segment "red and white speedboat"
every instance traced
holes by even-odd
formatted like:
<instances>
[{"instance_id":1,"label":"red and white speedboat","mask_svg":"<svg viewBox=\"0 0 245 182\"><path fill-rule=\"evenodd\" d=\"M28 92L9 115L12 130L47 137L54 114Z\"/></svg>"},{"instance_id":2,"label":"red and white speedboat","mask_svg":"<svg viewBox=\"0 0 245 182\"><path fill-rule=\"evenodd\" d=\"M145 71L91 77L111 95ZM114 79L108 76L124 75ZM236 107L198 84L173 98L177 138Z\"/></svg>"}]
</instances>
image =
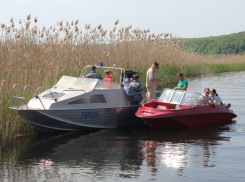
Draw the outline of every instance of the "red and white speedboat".
<instances>
[{"instance_id":1,"label":"red and white speedboat","mask_svg":"<svg viewBox=\"0 0 245 182\"><path fill-rule=\"evenodd\" d=\"M159 100L151 102L141 106L137 111L136 116L143 119L145 123L151 127L156 128L186 127L192 127L210 124L221 122L230 121L231 119L236 117L236 114L228 107L224 105L217 105L217 106L206 104L205 99L201 94L195 92L181 91L182 90L165 89L161 95Z\"/></svg>"}]
</instances>

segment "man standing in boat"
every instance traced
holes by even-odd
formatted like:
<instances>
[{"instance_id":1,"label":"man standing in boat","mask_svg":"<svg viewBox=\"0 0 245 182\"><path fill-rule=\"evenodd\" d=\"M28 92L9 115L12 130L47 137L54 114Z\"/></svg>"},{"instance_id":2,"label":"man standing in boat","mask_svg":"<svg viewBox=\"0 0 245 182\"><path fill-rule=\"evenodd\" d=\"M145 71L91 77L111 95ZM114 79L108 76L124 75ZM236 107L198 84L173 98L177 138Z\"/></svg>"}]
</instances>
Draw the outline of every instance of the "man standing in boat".
<instances>
[{"instance_id":1,"label":"man standing in boat","mask_svg":"<svg viewBox=\"0 0 245 182\"><path fill-rule=\"evenodd\" d=\"M91 72L86 75L85 78L90 78L103 80L102 76L101 75L101 74L96 72L96 66L92 66L91 68Z\"/></svg>"},{"instance_id":2,"label":"man standing in boat","mask_svg":"<svg viewBox=\"0 0 245 182\"><path fill-rule=\"evenodd\" d=\"M173 89L175 90L187 90L188 85L188 81L184 78L183 72L182 74L181 72L177 74L177 79L178 77L179 81L177 85L178 86Z\"/></svg>"},{"instance_id":3,"label":"man standing in boat","mask_svg":"<svg viewBox=\"0 0 245 182\"><path fill-rule=\"evenodd\" d=\"M157 79L156 76L155 72L156 70L159 66L160 65L156 62L155 61L149 69L148 69L146 77L146 86L148 95L148 99L156 99L156 86L157 81L161 81L161 79Z\"/></svg>"}]
</instances>

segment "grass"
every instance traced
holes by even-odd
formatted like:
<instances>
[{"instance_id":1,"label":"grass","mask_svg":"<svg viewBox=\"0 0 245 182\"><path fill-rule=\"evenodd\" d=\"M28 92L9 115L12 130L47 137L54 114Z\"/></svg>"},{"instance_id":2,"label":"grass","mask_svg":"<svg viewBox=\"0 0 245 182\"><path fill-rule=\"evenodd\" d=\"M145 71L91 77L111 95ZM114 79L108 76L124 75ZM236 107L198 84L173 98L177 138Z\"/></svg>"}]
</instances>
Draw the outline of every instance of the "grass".
<instances>
[{"instance_id":1,"label":"grass","mask_svg":"<svg viewBox=\"0 0 245 182\"><path fill-rule=\"evenodd\" d=\"M32 85L35 87L52 85L58 81L62 75L79 76L84 66L88 64L98 64L102 60L105 66L111 66L115 64L120 67L137 71L141 78L141 82L144 87L146 71L155 60L160 64L160 69L157 70L157 76L163 80L158 87L163 87L169 84L177 82L176 73L183 72L186 77L217 72L245 70L245 56L241 55L232 55L214 56L191 54L184 51L180 48L184 45L183 39L174 37L170 34L158 34L150 33L150 30L144 30L134 29L130 26L122 28L118 28L119 21L115 22L115 26L111 31L104 30L101 25L92 28L88 23L84 29L79 29L78 20L70 23L57 22L57 26L39 28L36 26L37 18L32 21L29 14L25 23L19 22L19 29L15 29L15 24L12 18L8 25L1 24L0 35L0 121L0 136L2 145L15 140L17 136L22 136L26 134L35 133L30 126L25 123L23 119L18 116L17 113L9 109L11 102L12 88L13 84L18 83L20 90L20 95L23 96L23 87L26 85ZM27 95L34 95L31 91Z\"/></svg>"}]
</instances>

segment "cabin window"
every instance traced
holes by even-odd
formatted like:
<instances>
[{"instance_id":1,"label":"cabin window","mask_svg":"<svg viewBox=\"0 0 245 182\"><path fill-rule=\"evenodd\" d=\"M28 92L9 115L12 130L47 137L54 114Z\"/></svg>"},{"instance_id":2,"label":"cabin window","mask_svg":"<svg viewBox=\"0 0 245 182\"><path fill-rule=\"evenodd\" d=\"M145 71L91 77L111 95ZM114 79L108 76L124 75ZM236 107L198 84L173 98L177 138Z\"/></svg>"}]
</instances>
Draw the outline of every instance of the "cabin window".
<instances>
[{"instance_id":1,"label":"cabin window","mask_svg":"<svg viewBox=\"0 0 245 182\"><path fill-rule=\"evenodd\" d=\"M90 95L86 97L84 97L74 101L68 103L68 105L73 104L83 104L98 103L107 103L105 98L103 94L93 94L95 95Z\"/></svg>"}]
</instances>

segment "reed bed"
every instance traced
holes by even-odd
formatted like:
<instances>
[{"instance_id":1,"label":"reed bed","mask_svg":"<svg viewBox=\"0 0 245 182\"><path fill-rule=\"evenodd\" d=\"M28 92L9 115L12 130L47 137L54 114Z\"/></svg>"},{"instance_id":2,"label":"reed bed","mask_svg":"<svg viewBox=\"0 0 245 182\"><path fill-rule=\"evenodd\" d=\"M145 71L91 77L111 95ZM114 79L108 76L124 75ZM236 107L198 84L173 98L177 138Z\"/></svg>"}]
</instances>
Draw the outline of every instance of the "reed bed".
<instances>
[{"instance_id":1,"label":"reed bed","mask_svg":"<svg viewBox=\"0 0 245 182\"><path fill-rule=\"evenodd\" d=\"M11 105L12 88L13 84L18 83L20 90L20 95L23 96L23 87L26 85L32 85L36 88L40 86L51 86L57 82L62 75L79 76L83 67L88 64L93 65L103 61L105 66L112 66L114 63L118 67L137 71L141 77L141 81L144 86L145 82L145 75L147 70L155 60L160 64L160 68L157 72L157 76L163 80L159 86L162 87L177 81L175 74L181 71L187 76L218 72L240 70L245 70L245 55L233 55L211 56L195 54L190 54L183 50L184 43L183 39L174 36L170 33L153 34L148 30L142 30L129 26L119 28L118 21L114 22L115 26L111 31L104 30L101 24L93 27L87 23L84 28L79 28L79 20L68 22L58 21L56 26L48 27L37 27L38 18L31 19L31 15L28 15L25 22L19 20L17 28L13 19L7 24L1 23L0 36L0 123L0 136L2 145L8 141L12 141L17 137L27 134L34 133L31 127L24 122L15 112L9 109ZM30 91L29 96L34 93ZM15 100L14 104L18 104Z\"/></svg>"}]
</instances>

